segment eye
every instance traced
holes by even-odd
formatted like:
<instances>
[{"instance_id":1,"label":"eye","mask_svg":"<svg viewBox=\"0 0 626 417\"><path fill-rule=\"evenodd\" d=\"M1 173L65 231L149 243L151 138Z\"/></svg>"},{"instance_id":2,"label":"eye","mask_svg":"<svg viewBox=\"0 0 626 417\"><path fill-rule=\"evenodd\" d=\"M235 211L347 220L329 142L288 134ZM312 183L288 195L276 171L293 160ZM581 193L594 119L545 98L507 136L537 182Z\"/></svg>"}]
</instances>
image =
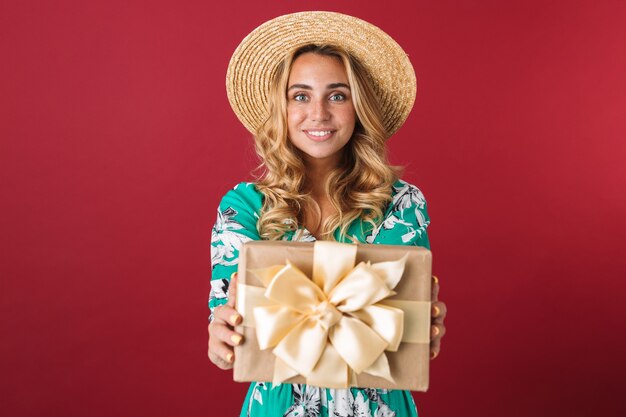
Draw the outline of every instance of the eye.
<instances>
[{"instance_id":1,"label":"eye","mask_svg":"<svg viewBox=\"0 0 626 417\"><path fill-rule=\"evenodd\" d=\"M307 99L308 99L306 95L302 93L298 93L293 96L293 100L295 101L302 102L307 101Z\"/></svg>"},{"instance_id":2,"label":"eye","mask_svg":"<svg viewBox=\"0 0 626 417\"><path fill-rule=\"evenodd\" d=\"M343 101L347 98L346 97L343 93L336 93L330 96L330 101Z\"/></svg>"}]
</instances>

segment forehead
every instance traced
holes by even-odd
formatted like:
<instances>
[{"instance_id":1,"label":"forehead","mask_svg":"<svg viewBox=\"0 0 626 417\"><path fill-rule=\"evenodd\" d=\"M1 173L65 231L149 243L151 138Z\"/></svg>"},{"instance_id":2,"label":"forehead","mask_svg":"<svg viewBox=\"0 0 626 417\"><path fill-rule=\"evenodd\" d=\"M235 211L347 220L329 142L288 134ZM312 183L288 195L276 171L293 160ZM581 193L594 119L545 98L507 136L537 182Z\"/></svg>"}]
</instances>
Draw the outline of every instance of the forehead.
<instances>
[{"instance_id":1,"label":"forehead","mask_svg":"<svg viewBox=\"0 0 626 417\"><path fill-rule=\"evenodd\" d=\"M340 58L332 56L318 54L309 52L298 56L294 61L291 67L289 78L289 84L298 83L306 81L310 83L320 82L321 83L335 83L342 82L348 84L348 79L346 71L343 63Z\"/></svg>"}]
</instances>

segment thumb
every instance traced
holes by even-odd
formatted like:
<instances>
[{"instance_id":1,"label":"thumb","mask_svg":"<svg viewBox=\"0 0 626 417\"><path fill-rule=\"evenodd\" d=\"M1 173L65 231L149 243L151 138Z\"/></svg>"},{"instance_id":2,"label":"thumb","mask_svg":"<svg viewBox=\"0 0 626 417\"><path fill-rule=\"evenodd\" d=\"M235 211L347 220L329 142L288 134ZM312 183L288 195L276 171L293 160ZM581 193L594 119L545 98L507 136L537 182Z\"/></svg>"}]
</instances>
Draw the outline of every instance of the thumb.
<instances>
[{"instance_id":1,"label":"thumb","mask_svg":"<svg viewBox=\"0 0 626 417\"><path fill-rule=\"evenodd\" d=\"M227 304L232 307L235 307L236 300L237 282L237 277L238 273L236 271L231 277L229 285L228 294L228 302Z\"/></svg>"}]
</instances>

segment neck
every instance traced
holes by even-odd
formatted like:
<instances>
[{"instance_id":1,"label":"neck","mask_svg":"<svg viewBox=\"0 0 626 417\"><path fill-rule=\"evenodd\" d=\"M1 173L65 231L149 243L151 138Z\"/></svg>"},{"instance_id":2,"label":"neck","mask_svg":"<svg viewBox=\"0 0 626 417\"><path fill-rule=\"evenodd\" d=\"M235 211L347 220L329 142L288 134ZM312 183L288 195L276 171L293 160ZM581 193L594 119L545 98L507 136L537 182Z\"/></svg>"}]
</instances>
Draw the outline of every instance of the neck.
<instances>
[{"instance_id":1,"label":"neck","mask_svg":"<svg viewBox=\"0 0 626 417\"><path fill-rule=\"evenodd\" d=\"M341 156L340 154L337 154L324 159L306 158L304 162L306 170L306 187L311 191L314 198L325 195L325 183L327 178L331 171L339 165Z\"/></svg>"}]
</instances>

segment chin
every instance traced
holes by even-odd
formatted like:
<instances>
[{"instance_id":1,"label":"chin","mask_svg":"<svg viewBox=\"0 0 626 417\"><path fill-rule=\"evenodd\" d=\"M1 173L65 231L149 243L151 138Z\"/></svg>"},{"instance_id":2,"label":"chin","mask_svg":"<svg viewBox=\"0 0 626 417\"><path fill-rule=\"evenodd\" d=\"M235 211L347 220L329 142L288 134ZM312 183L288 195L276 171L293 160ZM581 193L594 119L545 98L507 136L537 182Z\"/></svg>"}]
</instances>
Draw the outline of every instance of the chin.
<instances>
[{"instance_id":1,"label":"chin","mask_svg":"<svg viewBox=\"0 0 626 417\"><path fill-rule=\"evenodd\" d=\"M302 155L305 159L311 160L322 161L332 159L337 159L337 160L341 159L341 154L343 153L343 149L338 151L332 152L311 152L311 153L304 151L300 151Z\"/></svg>"}]
</instances>

